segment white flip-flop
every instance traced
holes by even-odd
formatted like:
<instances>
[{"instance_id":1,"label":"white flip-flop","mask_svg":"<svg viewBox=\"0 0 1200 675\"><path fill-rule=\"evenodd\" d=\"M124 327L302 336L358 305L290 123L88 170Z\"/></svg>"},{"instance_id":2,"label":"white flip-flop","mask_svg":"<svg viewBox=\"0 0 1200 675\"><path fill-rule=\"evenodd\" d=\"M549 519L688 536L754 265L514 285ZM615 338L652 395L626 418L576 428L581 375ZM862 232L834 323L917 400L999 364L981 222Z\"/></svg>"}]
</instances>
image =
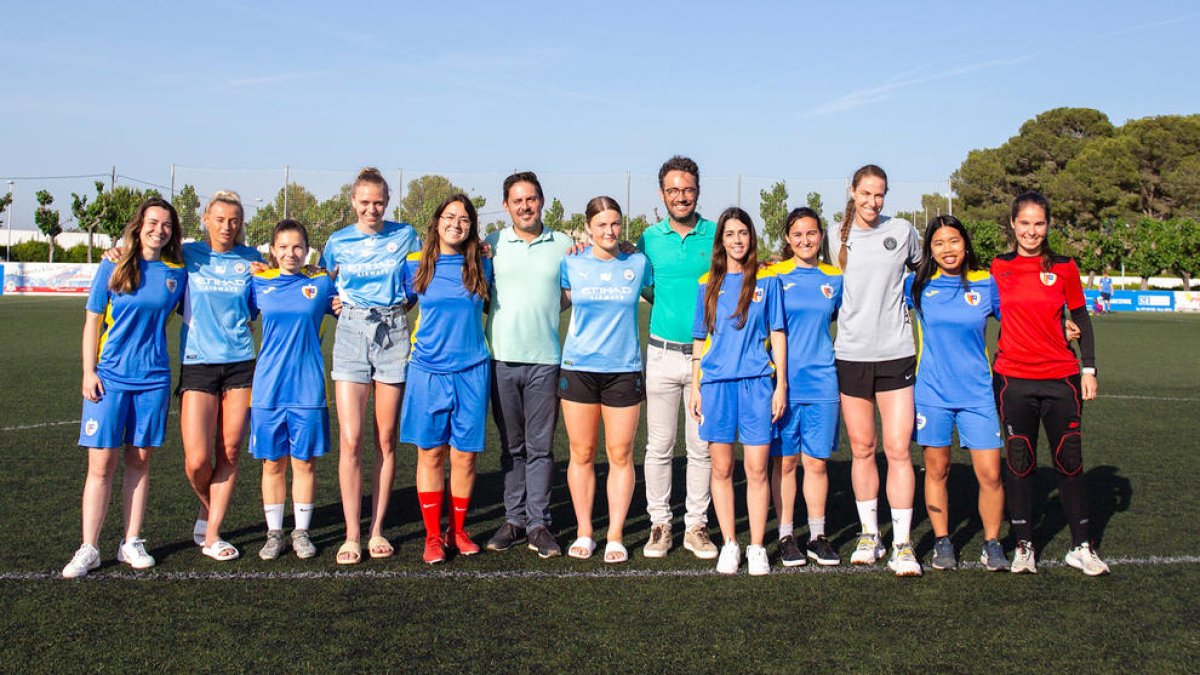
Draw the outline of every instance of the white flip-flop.
<instances>
[{"instance_id":1,"label":"white flip-flop","mask_svg":"<svg viewBox=\"0 0 1200 675\"><path fill-rule=\"evenodd\" d=\"M596 542L590 537L579 537L568 547L568 556L572 558L583 560L589 559L593 554L596 548ZM578 550L586 550L586 555L579 554Z\"/></svg>"},{"instance_id":2,"label":"white flip-flop","mask_svg":"<svg viewBox=\"0 0 1200 675\"><path fill-rule=\"evenodd\" d=\"M201 550L202 554L215 560L221 562L225 562L235 560L240 556L240 552L231 544L224 540L218 540L211 546L204 546Z\"/></svg>"},{"instance_id":3,"label":"white flip-flop","mask_svg":"<svg viewBox=\"0 0 1200 675\"><path fill-rule=\"evenodd\" d=\"M606 544L604 558L604 562L610 564L617 564L627 562L629 558L628 552L625 546L621 542L609 540ZM609 557L615 553L620 555L617 557Z\"/></svg>"}]
</instances>

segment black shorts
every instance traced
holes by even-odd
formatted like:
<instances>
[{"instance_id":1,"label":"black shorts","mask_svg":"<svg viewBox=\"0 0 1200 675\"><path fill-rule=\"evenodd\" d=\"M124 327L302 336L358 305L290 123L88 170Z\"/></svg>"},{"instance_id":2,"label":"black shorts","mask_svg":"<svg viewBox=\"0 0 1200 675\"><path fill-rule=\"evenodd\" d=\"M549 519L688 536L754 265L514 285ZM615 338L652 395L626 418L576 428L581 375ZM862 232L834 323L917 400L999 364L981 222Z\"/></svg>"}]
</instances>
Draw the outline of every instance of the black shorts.
<instances>
[{"instance_id":1,"label":"black shorts","mask_svg":"<svg viewBox=\"0 0 1200 675\"><path fill-rule=\"evenodd\" d=\"M644 378L642 372L603 373L566 370L560 370L558 394L561 399L584 404L599 404L610 407L628 407L637 405L646 400Z\"/></svg>"},{"instance_id":2,"label":"black shorts","mask_svg":"<svg viewBox=\"0 0 1200 675\"><path fill-rule=\"evenodd\" d=\"M839 389L842 394L859 398L870 399L878 392L897 390L913 386L915 382L916 356L877 362L863 362L836 360L836 366L839 383Z\"/></svg>"},{"instance_id":3,"label":"black shorts","mask_svg":"<svg viewBox=\"0 0 1200 675\"><path fill-rule=\"evenodd\" d=\"M255 360L248 360L239 362L219 364L186 364L181 366L179 382L176 391L177 395L187 391L197 391L217 395L229 390L247 388L252 386L255 370Z\"/></svg>"}]
</instances>

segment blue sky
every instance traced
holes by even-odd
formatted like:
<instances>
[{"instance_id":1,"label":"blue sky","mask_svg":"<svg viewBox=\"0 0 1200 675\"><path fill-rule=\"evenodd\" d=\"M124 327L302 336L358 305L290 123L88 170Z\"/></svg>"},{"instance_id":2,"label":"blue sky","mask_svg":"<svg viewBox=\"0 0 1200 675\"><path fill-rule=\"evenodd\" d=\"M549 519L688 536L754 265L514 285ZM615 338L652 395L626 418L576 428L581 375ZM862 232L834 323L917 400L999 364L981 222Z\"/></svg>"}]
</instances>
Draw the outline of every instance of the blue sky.
<instances>
[{"instance_id":1,"label":"blue sky","mask_svg":"<svg viewBox=\"0 0 1200 675\"><path fill-rule=\"evenodd\" d=\"M1036 113L1058 106L1097 107L1117 123L1147 115L1200 113L1199 7L1184 2L1151 2L563 3L360 3L337 8L314 2L114 3L5 3L0 61L0 178L104 174L114 165L122 176L168 185L171 163L178 164L177 183L194 182L204 195L223 186L239 190L248 201L273 198L288 164L294 178L325 198L364 165L378 165L390 178L438 171L489 199L484 218L499 218L500 180L513 169L538 170L548 193L576 212L595 194L611 194L624 202L628 171L634 212L653 215L656 168L672 153L689 154L702 166L701 209L711 217L737 199L736 176L742 175L742 204L756 214L757 190L785 178L795 204L811 189L824 194L827 213L844 202L843 178L865 162L881 164L893 180L887 211L911 208L922 193L938 189L971 149L999 145ZM88 180L16 180L17 227L32 227L33 191L47 187L68 212L71 192L89 189Z\"/></svg>"}]
</instances>

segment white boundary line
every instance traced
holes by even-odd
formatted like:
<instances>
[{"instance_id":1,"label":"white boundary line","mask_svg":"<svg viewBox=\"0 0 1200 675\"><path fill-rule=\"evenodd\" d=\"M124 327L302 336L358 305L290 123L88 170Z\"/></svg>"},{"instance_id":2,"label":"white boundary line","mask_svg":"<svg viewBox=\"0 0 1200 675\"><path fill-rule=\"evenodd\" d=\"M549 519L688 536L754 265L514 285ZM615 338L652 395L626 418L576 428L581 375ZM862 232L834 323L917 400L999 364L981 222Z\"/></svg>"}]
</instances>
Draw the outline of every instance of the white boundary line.
<instances>
[{"instance_id":1,"label":"white boundary line","mask_svg":"<svg viewBox=\"0 0 1200 675\"><path fill-rule=\"evenodd\" d=\"M1194 398L1172 397L1145 396L1139 395L1116 395L1110 394L1108 395L1098 395L1099 398L1125 399L1138 400L1162 401L1185 402L1195 402L1200 401L1200 399Z\"/></svg>"},{"instance_id":2,"label":"white boundary line","mask_svg":"<svg viewBox=\"0 0 1200 675\"><path fill-rule=\"evenodd\" d=\"M527 570L493 571L446 570L432 571L377 571L371 570L292 572L156 572L136 573L125 571L89 574L87 578L105 581L167 581L310 580L340 579L421 580L456 579L487 580L516 579L535 579L703 578L721 576L711 569L659 570L643 569L579 571L549 571ZM892 574L885 565L823 567L811 564L800 568L772 567L772 574L832 574L839 575ZM1183 556L1163 556L1111 558L1106 561L1111 567L1185 565L1200 564L1200 556L1187 555ZM0 572L0 581L42 581L62 578L58 572ZM1038 563L1039 569L1054 569L1067 567L1064 561L1044 560ZM977 570L984 568L980 563L960 563L959 569Z\"/></svg>"},{"instance_id":3,"label":"white boundary line","mask_svg":"<svg viewBox=\"0 0 1200 675\"><path fill-rule=\"evenodd\" d=\"M38 423L26 425L22 425L10 427L0 428L0 433L6 432L27 430L67 425L76 425L80 424L81 420L77 419ZM179 415L177 410L170 410L169 415Z\"/></svg>"}]
</instances>

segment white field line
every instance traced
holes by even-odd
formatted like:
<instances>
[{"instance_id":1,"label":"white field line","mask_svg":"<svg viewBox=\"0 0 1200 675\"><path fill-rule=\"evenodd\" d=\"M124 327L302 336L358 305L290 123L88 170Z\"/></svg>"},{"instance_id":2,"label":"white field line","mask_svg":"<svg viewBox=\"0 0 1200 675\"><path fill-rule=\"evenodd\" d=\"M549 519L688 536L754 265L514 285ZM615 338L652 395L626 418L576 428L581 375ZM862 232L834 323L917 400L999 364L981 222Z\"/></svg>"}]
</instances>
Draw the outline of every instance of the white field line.
<instances>
[{"instance_id":1,"label":"white field line","mask_svg":"<svg viewBox=\"0 0 1200 675\"><path fill-rule=\"evenodd\" d=\"M189 581L292 580L337 580L341 579L420 580L457 579L481 580L522 579L609 579L700 578L721 576L714 569L670 570L632 569L621 570L603 569L591 571L550 571L528 570L494 571L443 570L433 571L375 571L371 570L292 572L152 572L138 573L123 571L93 573L86 577L100 580L133 581ZM811 564L798 568L772 567L772 574L832 574L836 575L891 574L885 565L822 567ZM1200 564L1200 556L1187 555L1183 556L1163 556L1110 558L1106 561L1111 567L1185 565ZM0 581L41 581L61 578L59 572L14 572L0 573ZM1067 563L1059 560L1043 560L1038 563L1039 570L1065 568ZM959 569L980 570L984 567L980 563L965 562L959 565Z\"/></svg>"},{"instance_id":2,"label":"white field line","mask_svg":"<svg viewBox=\"0 0 1200 675\"><path fill-rule=\"evenodd\" d=\"M1166 397L1134 395L1102 394L1098 398L1113 399L1146 400L1151 401L1188 402L1200 402L1198 398ZM80 423L79 419L66 420L0 428L0 432L11 432L67 425L76 425ZM171 411L172 415L179 414L175 411Z\"/></svg>"}]
</instances>

